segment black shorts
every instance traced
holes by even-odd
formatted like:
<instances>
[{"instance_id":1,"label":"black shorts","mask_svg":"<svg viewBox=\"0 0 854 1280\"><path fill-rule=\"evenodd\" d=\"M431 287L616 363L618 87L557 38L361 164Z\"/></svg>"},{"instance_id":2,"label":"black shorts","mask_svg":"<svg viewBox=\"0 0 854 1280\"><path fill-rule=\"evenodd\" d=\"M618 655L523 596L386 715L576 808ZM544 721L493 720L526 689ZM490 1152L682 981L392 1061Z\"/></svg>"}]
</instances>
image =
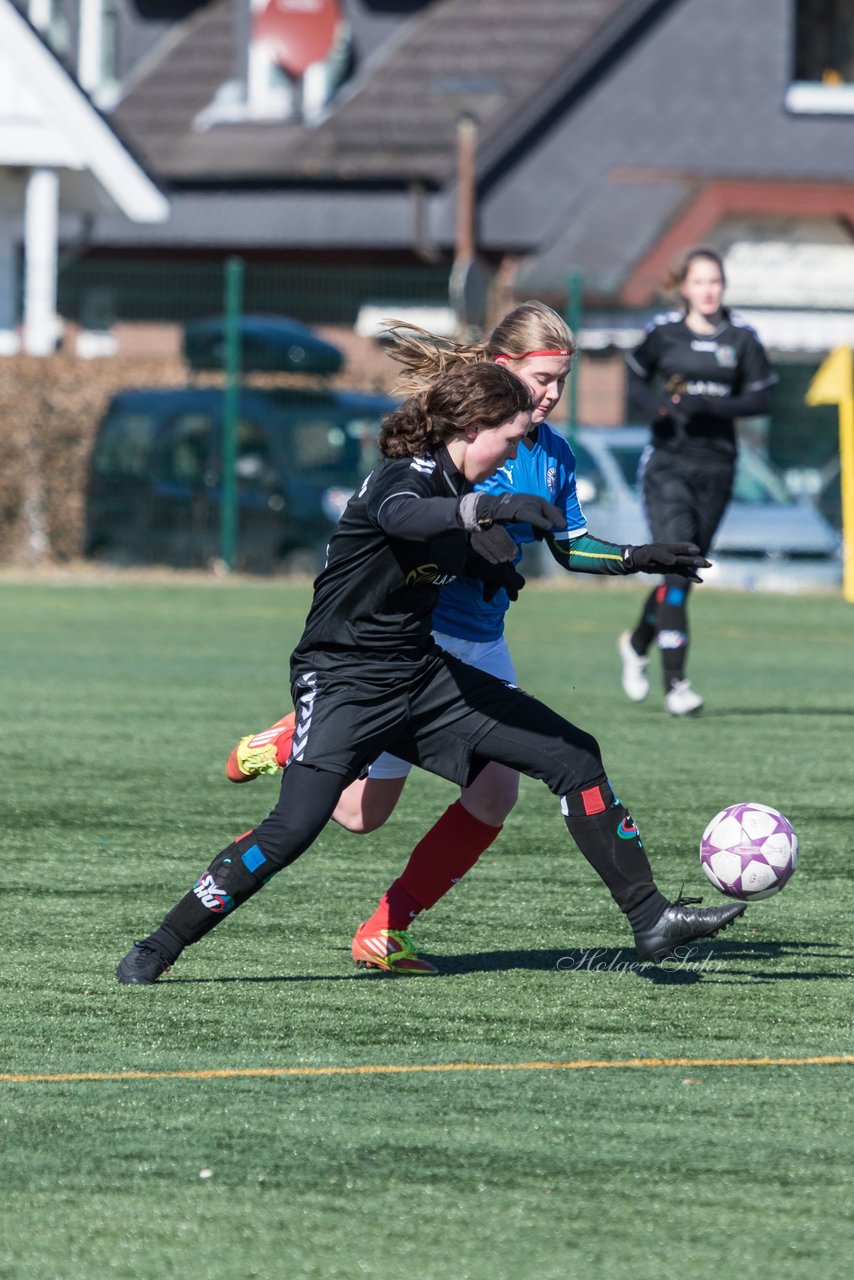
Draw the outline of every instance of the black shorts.
<instances>
[{"instance_id":1,"label":"black shorts","mask_svg":"<svg viewBox=\"0 0 854 1280\"><path fill-rule=\"evenodd\" d=\"M297 715L291 760L353 780L385 750L465 788L490 759L544 780L558 796L595 777L601 764L597 742L539 701L490 674L476 669L437 647L425 659L407 665L405 678L400 667L371 665L294 673L292 692ZM478 755L478 747L488 737L488 755Z\"/></svg>"},{"instance_id":2,"label":"black shorts","mask_svg":"<svg viewBox=\"0 0 854 1280\"><path fill-rule=\"evenodd\" d=\"M654 542L695 542L703 554L707 553L731 497L735 471L735 455L683 451L664 448L652 448L645 458L640 475L645 512Z\"/></svg>"}]
</instances>

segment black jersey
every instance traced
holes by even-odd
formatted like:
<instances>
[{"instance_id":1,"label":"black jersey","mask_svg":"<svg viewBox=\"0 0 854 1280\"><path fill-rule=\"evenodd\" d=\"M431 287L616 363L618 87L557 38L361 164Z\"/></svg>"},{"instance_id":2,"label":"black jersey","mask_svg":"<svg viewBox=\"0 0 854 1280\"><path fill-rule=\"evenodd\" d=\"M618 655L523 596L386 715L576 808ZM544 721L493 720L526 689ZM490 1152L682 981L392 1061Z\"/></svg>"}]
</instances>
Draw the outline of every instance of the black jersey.
<instances>
[{"instance_id":1,"label":"black jersey","mask_svg":"<svg viewBox=\"0 0 854 1280\"><path fill-rule=\"evenodd\" d=\"M458 500L473 489L454 465L444 445L433 452L419 457L383 460L366 479L359 492L351 499L330 542L327 563L315 582L314 597L303 634L292 657L292 672L310 666L324 668L343 662L370 662L372 653L385 663L418 660L432 648L432 614L441 588L463 571L468 541L460 519Z\"/></svg>"},{"instance_id":2,"label":"black jersey","mask_svg":"<svg viewBox=\"0 0 854 1280\"><path fill-rule=\"evenodd\" d=\"M657 315L648 327L641 343L626 359L635 374L656 386L662 396L676 391L691 396L701 396L712 402L766 389L777 381L764 349L755 332L749 325L724 310L722 322L712 334L699 334L689 328L681 311ZM667 416L653 421L653 441L656 445L678 440L680 447L710 447L732 453L735 449L735 433L733 417L715 415L713 403L706 410L695 414L686 426Z\"/></svg>"}]
</instances>

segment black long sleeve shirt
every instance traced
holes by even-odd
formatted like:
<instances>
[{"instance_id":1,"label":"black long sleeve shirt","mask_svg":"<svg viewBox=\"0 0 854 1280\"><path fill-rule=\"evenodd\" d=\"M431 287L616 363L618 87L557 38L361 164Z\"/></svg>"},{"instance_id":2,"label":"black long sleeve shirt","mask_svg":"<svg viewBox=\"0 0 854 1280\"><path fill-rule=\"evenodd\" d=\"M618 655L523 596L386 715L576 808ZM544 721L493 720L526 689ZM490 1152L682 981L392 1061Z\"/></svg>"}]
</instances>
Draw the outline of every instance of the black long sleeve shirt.
<instances>
[{"instance_id":1,"label":"black long sleeve shirt","mask_svg":"<svg viewBox=\"0 0 854 1280\"><path fill-rule=\"evenodd\" d=\"M734 418L768 411L768 388L777 381L764 349L753 328L725 311L720 325L712 334L699 334L690 329L680 311L658 315L648 327L641 343L627 358L630 376L629 395L651 419L653 445L657 447L676 447L691 451L710 450L733 454L736 448ZM663 416L655 412L677 384L682 403Z\"/></svg>"},{"instance_id":2,"label":"black long sleeve shirt","mask_svg":"<svg viewBox=\"0 0 854 1280\"><path fill-rule=\"evenodd\" d=\"M292 657L292 669L304 670L309 666L327 669L339 663L369 663L373 657L387 664L417 660L432 648L432 615L440 589L463 571L468 541L459 513L460 499L473 489L453 463L443 445L421 457L382 460L349 502L329 545L327 563L315 582L314 596L303 634Z\"/></svg>"}]
</instances>

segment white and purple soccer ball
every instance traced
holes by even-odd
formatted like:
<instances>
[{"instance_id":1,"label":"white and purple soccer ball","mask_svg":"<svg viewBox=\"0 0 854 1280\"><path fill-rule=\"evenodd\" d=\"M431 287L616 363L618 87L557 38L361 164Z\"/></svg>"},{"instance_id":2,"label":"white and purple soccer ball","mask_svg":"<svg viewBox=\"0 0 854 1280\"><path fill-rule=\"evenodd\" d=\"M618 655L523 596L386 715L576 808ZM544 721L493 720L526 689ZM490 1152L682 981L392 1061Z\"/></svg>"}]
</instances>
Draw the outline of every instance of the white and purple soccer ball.
<instances>
[{"instance_id":1,"label":"white and purple soccer ball","mask_svg":"<svg viewBox=\"0 0 854 1280\"><path fill-rule=\"evenodd\" d=\"M727 806L711 820L703 834L700 847L700 860L703 871L714 886L728 897L749 901L770 897L781 890L794 872L798 861L798 838L788 820L776 809L753 801Z\"/></svg>"}]
</instances>

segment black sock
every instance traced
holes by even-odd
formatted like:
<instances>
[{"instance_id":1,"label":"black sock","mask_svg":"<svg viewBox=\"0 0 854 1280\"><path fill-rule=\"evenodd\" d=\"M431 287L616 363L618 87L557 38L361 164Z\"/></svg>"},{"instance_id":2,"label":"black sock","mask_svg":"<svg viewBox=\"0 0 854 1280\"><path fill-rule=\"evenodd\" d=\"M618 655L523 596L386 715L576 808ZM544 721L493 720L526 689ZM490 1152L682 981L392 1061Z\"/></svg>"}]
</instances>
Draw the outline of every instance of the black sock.
<instances>
[{"instance_id":1,"label":"black sock","mask_svg":"<svg viewBox=\"0 0 854 1280\"><path fill-rule=\"evenodd\" d=\"M568 829L583 855L604 882L617 904L627 917L634 932L652 927L669 903L655 885L651 869L638 831L626 809L617 799L607 778L603 776L587 787L563 797L562 807Z\"/></svg>"},{"instance_id":2,"label":"black sock","mask_svg":"<svg viewBox=\"0 0 854 1280\"><path fill-rule=\"evenodd\" d=\"M650 592L645 601L642 609L641 616L630 638L631 646L639 656L645 656L655 636L659 586Z\"/></svg>"},{"instance_id":3,"label":"black sock","mask_svg":"<svg viewBox=\"0 0 854 1280\"><path fill-rule=\"evenodd\" d=\"M184 944L180 940L177 935L165 926L161 926L144 940L146 944L157 950L170 965L177 960L184 948Z\"/></svg>"},{"instance_id":4,"label":"black sock","mask_svg":"<svg viewBox=\"0 0 854 1280\"><path fill-rule=\"evenodd\" d=\"M665 693L675 684L684 679L689 640L687 609L687 599L690 584L683 579L671 576L666 578L663 596L658 608L656 640L661 654Z\"/></svg>"},{"instance_id":5,"label":"black sock","mask_svg":"<svg viewBox=\"0 0 854 1280\"><path fill-rule=\"evenodd\" d=\"M254 896L273 875L295 860L310 846L333 812L345 781L343 777L291 762L284 772L278 801L271 813L258 826L227 846L212 862L193 887L164 918L160 927L145 941L161 950L166 958L175 959L183 948L200 940L227 915Z\"/></svg>"}]
</instances>

